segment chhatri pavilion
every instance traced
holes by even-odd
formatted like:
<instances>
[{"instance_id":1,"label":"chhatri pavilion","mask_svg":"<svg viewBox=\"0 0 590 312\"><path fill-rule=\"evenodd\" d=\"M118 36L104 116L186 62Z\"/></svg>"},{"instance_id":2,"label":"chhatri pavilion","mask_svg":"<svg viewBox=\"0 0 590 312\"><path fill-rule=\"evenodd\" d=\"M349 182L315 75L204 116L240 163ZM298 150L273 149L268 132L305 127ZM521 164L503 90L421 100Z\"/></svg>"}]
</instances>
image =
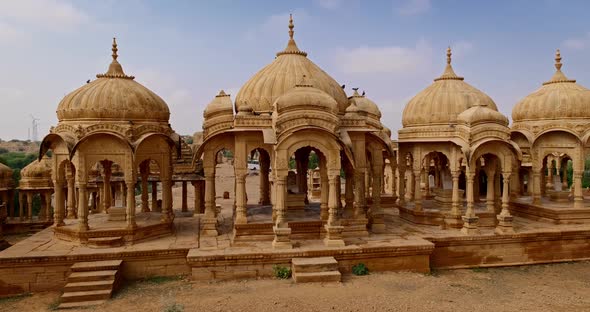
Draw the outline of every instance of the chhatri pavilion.
<instances>
[{"instance_id":1,"label":"chhatri pavilion","mask_svg":"<svg viewBox=\"0 0 590 312\"><path fill-rule=\"evenodd\" d=\"M63 97L57 108L58 123L43 139L37 160L22 170L20 185L14 185L11 170L0 163L0 250L5 247L1 230L38 222L46 228L0 252L0 294L60 289L90 271L103 272L110 279L138 279L153 276L189 275L194 280L254 278L272 276L274 266L292 266L295 280L340 281L340 274L351 272L352 266L362 263L374 271L399 270L427 272L434 268L457 268L557 262L590 258L590 195L587 186L590 168L584 168L590 155L590 91L565 75L559 49L556 54L554 75L513 107L512 122L500 112L492 98L455 72L462 60L453 60L450 46L447 50L444 71L406 104L396 142L391 140L392 132L382 122L379 106L356 88L347 94L343 84L321 69L296 43L293 19L289 18L287 46L243 85L234 97L221 90L204 109L202 131L194 133L192 143L172 130L169 107L163 99L125 73L119 61L117 41L112 42L112 59L107 71ZM73 303L90 299L66 292L62 298ZM96 300L110 299L112 289L101 294ZM12 199L18 191L19 206Z\"/></svg>"}]
</instances>

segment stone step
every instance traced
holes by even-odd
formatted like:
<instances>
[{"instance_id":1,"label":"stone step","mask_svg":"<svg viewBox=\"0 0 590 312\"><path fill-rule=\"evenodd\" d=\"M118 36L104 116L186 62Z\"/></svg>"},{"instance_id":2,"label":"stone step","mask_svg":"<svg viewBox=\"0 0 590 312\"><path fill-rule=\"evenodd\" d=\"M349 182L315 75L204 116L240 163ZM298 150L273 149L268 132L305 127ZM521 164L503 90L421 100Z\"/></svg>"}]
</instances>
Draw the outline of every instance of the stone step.
<instances>
[{"instance_id":1,"label":"stone step","mask_svg":"<svg viewBox=\"0 0 590 312\"><path fill-rule=\"evenodd\" d=\"M108 280L115 280L117 272L117 270L103 270L99 271L77 272L72 272L69 276L67 280L68 283L85 282L97 281Z\"/></svg>"},{"instance_id":2,"label":"stone step","mask_svg":"<svg viewBox=\"0 0 590 312\"><path fill-rule=\"evenodd\" d=\"M317 282L341 282L341 273L338 271L327 271L325 272L319 272L297 273L293 273L293 278L296 283Z\"/></svg>"},{"instance_id":3,"label":"stone step","mask_svg":"<svg viewBox=\"0 0 590 312\"><path fill-rule=\"evenodd\" d=\"M96 300L92 301L87 301L75 302L61 303L58 307L58 309L63 309L80 308L84 308L102 304L106 302L106 300Z\"/></svg>"},{"instance_id":4,"label":"stone step","mask_svg":"<svg viewBox=\"0 0 590 312\"><path fill-rule=\"evenodd\" d=\"M115 280L104 280L100 281L80 282L69 283L64 286L64 292L74 292L83 291L106 290L112 290L115 282Z\"/></svg>"},{"instance_id":5,"label":"stone step","mask_svg":"<svg viewBox=\"0 0 590 312\"><path fill-rule=\"evenodd\" d=\"M81 291L73 292L67 292L62 295L61 300L62 303L77 302L84 302L91 301L106 300L110 298L112 292L111 288L106 290Z\"/></svg>"},{"instance_id":6,"label":"stone step","mask_svg":"<svg viewBox=\"0 0 590 312\"><path fill-rule=\"evenodd\" d=\"M79 262L72 265L71 270L73 272L101 271L108 270L118 270L121 264L122 264L122 260L107 260L105 261Z\"/></svg>"},{"instance_id":7,"label":"stone step","mask_svg":"<svg viewBox=\"0 0 590 312\"><path fill-rule=\"evenodd\" d=\"M292 258L292 273L308 273L319 272L334 271L338 271L338 263L334 257L317 257L313 258Z\"/></svg>"},{"instance_id":8,"label":"stone step","mask_svg":"<svg viewBox=\"0 0 590 312\"><path fill-rule=\"evenodd\" d=\"M100 247L104 248L113 247L118 247L123 245L123 238L120 236L115 236L113 237L107 237L89 238L87 242L87 246L92 247Z\"/></svg>"}]
</instances>

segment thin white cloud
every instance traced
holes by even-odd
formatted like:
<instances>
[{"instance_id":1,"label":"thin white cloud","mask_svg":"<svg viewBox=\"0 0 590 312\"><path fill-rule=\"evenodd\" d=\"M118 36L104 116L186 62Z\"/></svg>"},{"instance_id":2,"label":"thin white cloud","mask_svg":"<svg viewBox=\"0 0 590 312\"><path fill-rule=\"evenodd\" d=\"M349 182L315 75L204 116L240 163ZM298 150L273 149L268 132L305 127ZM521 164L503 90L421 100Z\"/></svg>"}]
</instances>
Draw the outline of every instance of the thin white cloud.
<instances>
[{"instance_id":1,"label":"thin white cloud","mask_svg":"<svg viewBox=\"0 0 590 312\"><path fill-rule=\"evenodd\" d=\"M404 3L398 6L398 1L394 2L394 9L397 14L407 16L412 15L416 15L424 13L431 9L431 0L405 0Z\"/></svg>"},{"instance_id":2,"label":"thin white cloud","mask_svg":"<svg viewBox=\"0 0 590 312\"><path fill-rule=\"evenodd\" d=\"M589 47L590 47L590 32L584 36L575 38L571 38L567 39L562 42L562 46L573 50L583 50Z\"/></svg>"},{"instance_id":3,"label":"thin white cloud","mask_svg":"<svg viewBox=\"0 0 590 312\"><path fill-rule=\"evenodd\" d=\"M244 37L248 40L253 40L257 38L263 38L274 35L283 34L286 36L288 29L289 14L293 14L293 17L295 25L299 22L305 22L309 19L309 15L306 10L302 9L295 9L294 12L277 14L269 16L263 23L255 27L248 29L245 33Z\"/></svg>"},{"instance_id":4,"label":"thin white cloud","mask_svg":"<svg viewBox=\"0 0 590 312\"><path fill-rule=\"evenodd\" d=\"M405 73L421 71L429 64L432 53L432 49L428 42L421 40L413 47L390 46L378 47L363 46L347 50L340 50L336 55L335 59L336 65L342 72L349 73Z\"/></svg>"}]
</instances>

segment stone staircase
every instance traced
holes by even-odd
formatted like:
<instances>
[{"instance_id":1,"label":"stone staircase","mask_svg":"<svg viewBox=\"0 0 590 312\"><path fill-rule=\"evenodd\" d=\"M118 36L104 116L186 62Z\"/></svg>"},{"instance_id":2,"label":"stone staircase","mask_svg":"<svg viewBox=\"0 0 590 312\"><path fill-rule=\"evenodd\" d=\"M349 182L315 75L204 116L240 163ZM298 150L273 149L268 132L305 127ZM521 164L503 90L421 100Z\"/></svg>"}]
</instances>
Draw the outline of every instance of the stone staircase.
<instances>
[{"instance_id":1,"label":"stone staircase","mask_svg":"<svg viewBox=\"0 0 590 312\"><path fill-rule=\"evenodd\" d=\"M109 261L83 262L75 263L71 268L71 272L67 279L67 283L64 288L64 292L60 301L59 309L76 308L82 308L101 304L110 299L113 293L119 285L120 281L120 277L119 270L123 260L111 260Z\"/></svg>"},{"instance_id":2,"label":"stone staircase","mask_svg":"<svg viewBox=\"0 0 590 312\"><path fill-rule=\"evenodd\" d=\"M341 282L341 274L338 269L338 261L333 257L318 257L314 258L292 258L292 277L296 283L313 282Z\"/></svg>"}]
</instances>

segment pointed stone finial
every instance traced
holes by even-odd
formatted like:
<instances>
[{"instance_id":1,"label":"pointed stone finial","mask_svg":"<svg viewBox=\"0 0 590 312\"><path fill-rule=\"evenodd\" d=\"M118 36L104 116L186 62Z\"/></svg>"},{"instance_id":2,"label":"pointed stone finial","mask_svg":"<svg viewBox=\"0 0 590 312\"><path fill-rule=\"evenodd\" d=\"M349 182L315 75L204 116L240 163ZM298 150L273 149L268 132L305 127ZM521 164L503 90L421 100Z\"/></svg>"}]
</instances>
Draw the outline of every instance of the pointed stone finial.
<instances>
[{"instance_id":1,"label":"pointed stone finial","mask_svg":"<svg viewBox=\"0 0 590 312\"><path fill-rule=\"evenodd\" d=\"M289 24L288 28L289 26L289 36L292 41L294 34L294 26L293 21L292 14L290 14Z\"/></svg>"},{"instance_id":2,"label":"pointed stone finial","mask_svg":"<svg viewBox=\"0 0 590 312\"><path fill-rule=\"evenodd\" d=\"M115 60L116 61L118 57L117 50L118 52L117 46L116 39L117 38L113 37L112 50L112 56L113 60Z\"/></svg>"},{"instance_id":3,"label":"pointed stone finial","mask_svg":"<svg viewBox=\"0 0 590 312\"><path fill-rule=\"evenodd\" d=\"M558 71L560 71L562 66L561 61L562 58L561 57L560 50L558 49L556 50L555 61L555 66Z\"/></svg>"},{"instance_id":4,"label":"pointed stone finial","mask_svg":"<svg viewBox=\"0 0 590 312\"><path fill-rule=\"evenodd\" d=\"M450 65L451 63L451 57L452 55L451 48L449 45L446 52L447 58L447 64Z\"/></svg>"},{"instance_id":5,"label":"pointed stone finial","mask_svg":"<svg viewBox=\"0 0 590 312\"><path fill-rule=\"evenodd\" d=\"M229 96L224 90L220 90L219 94L215 97L222 97Z\"/></svg>"}]
</instances>

